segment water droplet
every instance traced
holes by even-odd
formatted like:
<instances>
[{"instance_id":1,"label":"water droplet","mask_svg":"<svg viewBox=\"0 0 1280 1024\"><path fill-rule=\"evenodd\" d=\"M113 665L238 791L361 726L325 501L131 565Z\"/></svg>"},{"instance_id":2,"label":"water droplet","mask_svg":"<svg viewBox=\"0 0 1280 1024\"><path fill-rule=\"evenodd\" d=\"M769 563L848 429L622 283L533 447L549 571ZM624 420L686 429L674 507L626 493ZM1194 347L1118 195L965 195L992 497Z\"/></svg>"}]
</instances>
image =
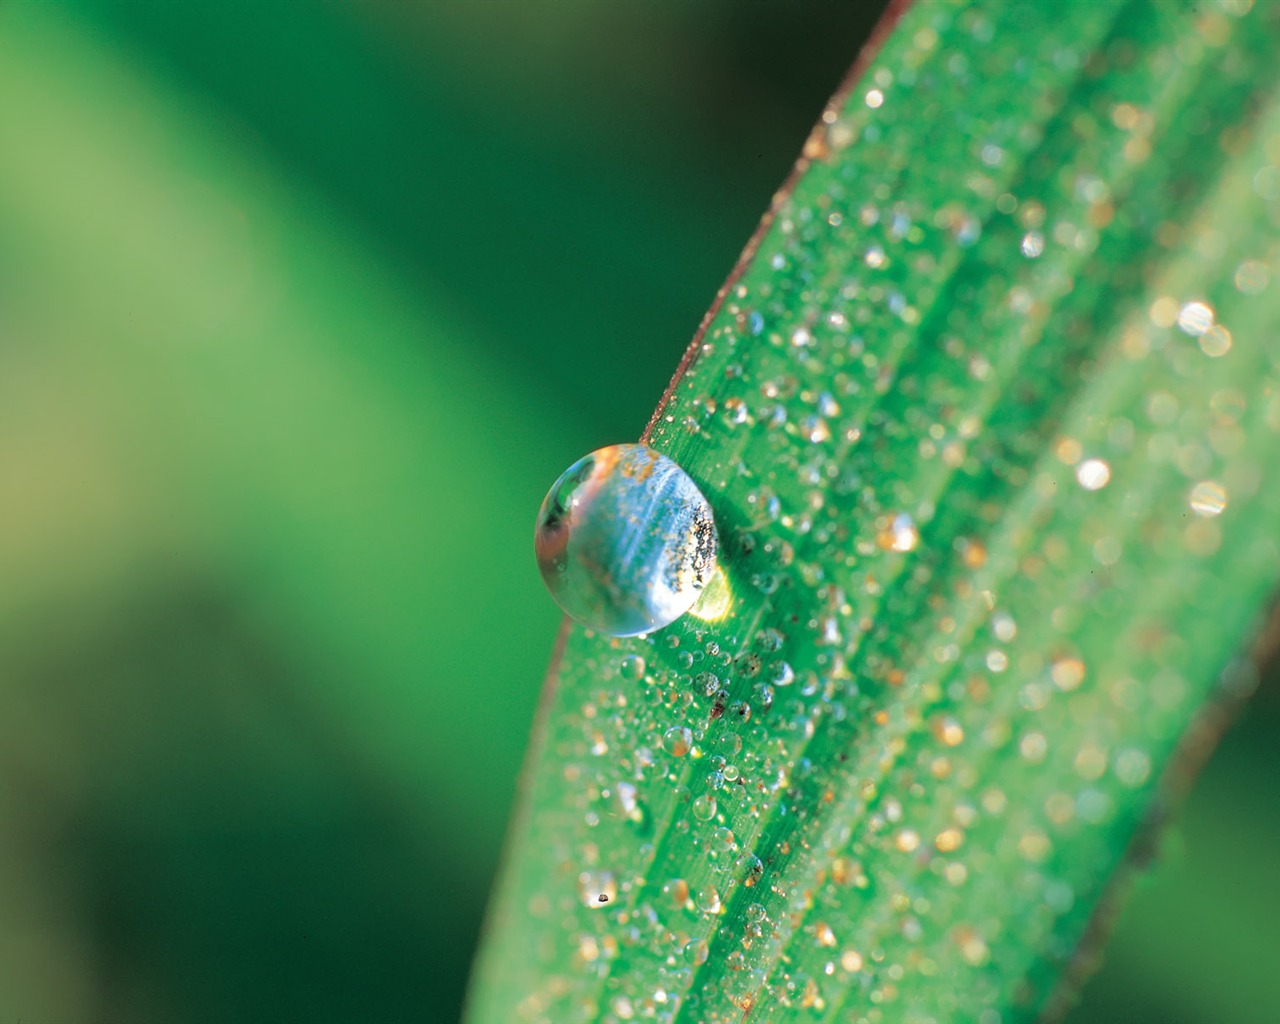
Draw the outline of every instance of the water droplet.
<instances>
[{"instance_id":1,"label":"water droplet","mask_svg":"<svg viewBox=\"0 0 1280 1024\"><path fill-rule=\"evenodd\" d=\"M756 643L763 651L772 652L779 650L783 645L785 641L783 635L776 629L771 627L761 630L756 636Z\"/></svg>"},{"instance_id":2,"label":"water droplet","mask_svg":"<svg viewBox=\"0 0 1280 1024\"><path fill-rule=\"evenodd\" d=\"M633 654L629 654L622 659L619 669L620 676L629 681L638 681L643 677L646 667L646 663L643 657Z\"/></svg>"},{"instance_id":3,"label":"water droplet","mask_svg":"<svg viewBox=\"0 0 1280 1024\"><path fill-rule=\"evenodd\" d=\"M1132 788L1143 785L1149 777L1151 764L1148 756L1142 751L1131 747L1122 751L1116 759L1115 770L1116 775L1124 785Z\"/></svg>"},{"instance_id":4,"label":"water droplet","mask_svg":"<svg viewBox=\"0 0 1280 1024\"><path fill-rule=\"evenodd\" d=\"M645 445L625 444L599 449L573 464L552 486L539 512L534 545L543 579L559 606L574 619L599 632L620 636L637 635L667 626L690 609L714 571L718 540L710 507L694 482L674 462Z\"/></svg>"},{"instance_id":5,"label":"water droplet","mask_svg":"<svg viewBox=\"0 0 1280 1024\"><path fill-rule=\"evenodd\" d=\"M952 938L966 962L972 966L979 967L986 965L990 959L990 952L986 942L975 929L967 925L962 925L955 928L952 933Z\"/></svg>"},{"instance_id":6,"label":"water droplet","mask_svg":"<svg viewBox=\"0 0 1280 1024\"><path fill-rule=\"evenodd\" d=\"M718 914L723 910L718 890L713 886L708 886L697 891L696 904L701 911L708 914Z\"/></svg>"},{"instance_id":7,"label":"water droplet","mask_svg":"<svg viewBox=\"0 0 1280 1024\"><path fill-rule=\"evenodd\" d=\"M692 735L689 728L681 726L673 726L664 733L663 742L665 749L675 757L682 757L688 753L692 744Z\"/></svg>"},{"instance_id":8,"label":"water droplet","mask_svg":"<svg viewBox=\"0 0 1280 1024\"><path fill-rule=\"evenodd\" d=\"M585 906L594 909L602 909L617 898L617 887L615 877L609 871L584 871L578 875L578 888L581 901Z\"/></svg>"},{"instance_id":9,"label":"water droplet","mask_svg":"<svg viewBox=\"0 0 1280 1024\"><path fill-rule=\"evenodd\" d=\"M1214 481L1201 481L1192 488L1189 500L1189 505L1192 511L1198 516L1209 518L1215 517L1221 514L1227 506L1227 492L1222 485Z\"/></svg>"},{"instance_id":10,"label":"water droplet","mask_svg":"<svg viewBox=\"0 0 1280 1024\"><path fill-rule=\"evenodd\" d=\"M709 956L709 945L705 939L693 939L685 945L682 955L686 963L696 966L705 963Z\"/></svg>"},{"instance_id":11,"label":"water droplet","mask_svg":"<svg viewBox=\"0 0 1280 1024\"><path fill-rule=\"evenodd\" d=\"M725 733L716 741L717 748L722 755L726 757L732 757L738 754L742 747L742 741L740 736L735 733Z\"/></svg>"},{"instance_id":12,"label":"water droplet","mask_svg":"<svg viewBox=\"0 0 1280 1024\"><path fill-rule=\"evenodd\" d=\"M1105 487L1110 480L1111 474L1109 465L1104 460L1093 458L1080 463L1076 470L1077 481L1086 490L1095 491Z\"/></svg>"},{"instance_id":13,"label":"water droplet","mask_svg":"<svg viewBox=\"0 0 1280 1024\"><path fill-rule=\"evenodd\" d=\"M1207 332L1214 322L1214 310L1204 302L1194 301L1184 305L1178 313L1177 322L1180 329L1186 334L1197 337Z\"/></svg>"},{"instance_id":14,"label":"water droplet","mask_svg":"<svg viewBox=\"0 0 1280 1024\"><path fill-rule=\"evenodd\" d=\"M689 888L686 880L675 878L667 881L662 887L662 895L669 900L674 907L682 909L686 906L689 900Z\"/></svg>"},{"instance_id":15,"label":"water droplet","mask_svg":"<svg viewBox=\"0 0 1280 1024\"><path fill-rule=\"evenodd\" d=\"M882 550L904 553L914 550L919 541L919 533L916 525L910 516L904 513L900 513L894 517L888 527L879 534L877 541Z\"/></svg>"},{"instance_id":16,"label":"water droplet","mask_svg":"<svg viewBox=\"0 0 1280 1024\"><path fill-rule=\"evenodd\" d=\"M693 800L692 808L692 812L695 817L705 821L713 819L716 815L717 811L717 804L715 798L707 793Z\"/></svg>"}]
</instances>

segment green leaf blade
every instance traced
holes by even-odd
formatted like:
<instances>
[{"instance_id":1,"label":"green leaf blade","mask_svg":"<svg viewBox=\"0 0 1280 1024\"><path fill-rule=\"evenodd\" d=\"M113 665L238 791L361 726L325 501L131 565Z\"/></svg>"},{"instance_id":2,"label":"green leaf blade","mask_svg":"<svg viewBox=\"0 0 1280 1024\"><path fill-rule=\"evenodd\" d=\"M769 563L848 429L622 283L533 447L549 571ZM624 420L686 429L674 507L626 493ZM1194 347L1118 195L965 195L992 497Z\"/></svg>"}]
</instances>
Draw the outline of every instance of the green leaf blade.
<instances>
[{"instance_id":1,"label":"green leaf blade","mask_svg":"<svg viewBox=\"0 0 1280 1024\"><path fill-rule=\"evenodd\" d=\"M912 6L849 93L836 99L807 148L800 175L703 332L652 425L651 442L680 461L712 498L732 603L722 617L688 618L649 638L621 641L570 628L550 681L543 737L473 992L472 1019L723 1021L1025 1019L1061 1005L1073 955L1196 716L1237 676L1222 671L1249 636L1280 573L1277 366L1269 342L1280 316L1267 276L1274 263L1280 184L1269 155L1280 132L1272 59L1280 22L1270 9L1136 4ZM623 658L644 658L643 680L626 679ZM692 749L665 739L671 729L690 729Z\"/></svg>"}]
</instances>

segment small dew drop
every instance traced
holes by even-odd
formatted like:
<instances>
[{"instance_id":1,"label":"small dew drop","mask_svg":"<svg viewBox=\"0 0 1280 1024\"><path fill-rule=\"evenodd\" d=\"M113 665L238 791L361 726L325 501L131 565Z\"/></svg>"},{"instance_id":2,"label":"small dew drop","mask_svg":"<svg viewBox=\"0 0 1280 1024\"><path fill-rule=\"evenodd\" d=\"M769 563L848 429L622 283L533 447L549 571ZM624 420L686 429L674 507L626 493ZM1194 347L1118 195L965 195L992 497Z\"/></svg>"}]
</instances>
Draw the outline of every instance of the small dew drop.
<instances>
[{"instance_id":1,"label":"small dew drop","mask_svg":"<svg viewBox=\"0 0 1280 1024\"><path fill-rule=\"evenodd\" d=\"M1265 290L1269 281L1269 272L1266 264L1255 260L1250 260L1242 263L1237 267L1234 279L1235 286L1243 295L1256 295Z\"/></svg>"},{"instance_id":2,"label":"small dew drop","mask_svg":"<svg viewBox=\"0 0 1280 1024\"><path fill-rule=\"evenodd\" d=\"M1068 692L1076 689L1085 678L1085 665L1080 659L1072 657L1063 657L1054 661L1051 670L1051 678L1058 689Z\"/></svg>"},{"instance_id":3,"label":"small dew drop","mask_svg":"<svg viewBox=\"0 0 1280 1024\"><path fill-rule=\"evenodd\" d=\"M671 754L676 757L684 757L692 747L692 734L689 728L682 726L673 726L666 731L663 738L663 746Z\"/></svg>"},{"instance_id":4,"label":"small dew drop","mask_svg":"<svg viewBox=\"0 0 1280 1024\"><path fill-rule=\"evenodd\" d=\"M934 731L935 736L946 746L951 747L959 745L964 740L964 731L962 726L954 717L946 716L936 721Z\"/></svg>"},{"instance_id":5,"label":"small dew drop","mask_svg":"<svg viewBox=\"0 0 1280 1024\"><path fill-rule=\"evenodd\" d=\"M1048 838L1042 831L1032 828L1023 834L1018 841L1017 848L1022 857L1032 863L1039 863L1047 857L1051 849L1051 844Z\"/></svg>"},{"instance_id":6,"label":"small dew drop","mask_svg":"<svg viewBox=\"0 0 1280 1024\"><path fill-rule=\"evenodd\" d=\"M1110 797L1099 790L1090 788L1083 791L1077 798L1076 805L1077 813L1082 820L1091 824L1102 824L1110 819L1113 813L1114 806Z\"/></svg>"},{"instance_id":7,"label":"small dew drop","mask_svg":"<svg viewBox=\"0 0 1280 1024\"><path fill-rule=\"evenodd\" d=\"M1179 307L1176 301L1171 296L1159 296L1150 306L1148 315L1151 321L1155 326L1163 328L1172 327L1178 317Z\"/></svg>"},{"instance_id":8,"label":"small dew drop","mask_svg":"<svg viewBox=\"0 0 1280 1024\"><path fill-rule=\"evenodd\" d=\"M1192 488L1189 498L1189 506L1192 512L1201 517L1210 518L1220 515L1227 508L1227 493L1225 488L1220 484L1214 481L1201 481Z\"/></svg>"},{"instance_id":9,"label":"small dew drop","mask_svg":"<svg viewBox=\"0 0 1280 1024\"><path fill-rule=\"evenodd\" d=\"M707 914L719 914L722 910L722 903L717 889L713 886L707 886L698 890L695 902L699 910Z\"/></svg>"},{"instance_id":10,"label":"small dew drop","mask_svg":"<svg viewBox=\"0 0 1280 1024\"><path fill-rule=\"evenodd\" d=\"M1106 486L1110 480L1111 473L1109 465L1105 461L1094 458L1085 460L1077 466L1076 475L1078 483L1088 491L1097 491Z\"/></svg>"},{"instance_id":11,"label":"small dew drop","mask_svg":"<svg viewBox=\"0 0 1280 1024\"><path fill-rule=\"evenodd\" d=\"M716 742L716 748L719 756L729 759L737 755L742 748L742 739L737 733L727 732L722 734Z\"/></svg>"},{"instance_id":12,"label":"small dew drop","mask_svg":"<svg viewBox=\"0 0 1280 1024\"><path fill-rule=\"evenodd\" d=\"M620 664L619 673L622 678L629 681L638 681L643 677L646 667L646 663L643 657L635 654L629 654L624 656Z\"/></svg>"},{"instance_id":13,"label":"small dew drop","mask_svg":"<svg viewBox=\"0 0 1280 1024\"><path fill-rule=\"evenodd\" d=\"M994 615L992 621L992 630L997 639L1006 643L1010 642L1016 637L1017 631L1016 622L1008 612L1001 611Z\"/></svg>"},{"instance_id":14,"label":"small dew drop","mask_svg":"<svg viewBox=\"0 0 1280 1024\"><path fill-rule=\"evenodd\" d=\"M1093 781L1102 776L1107 766L1107 760L1105 752L1095 745L1087 744L1078 749L1073 765L1078 776L1087 781Z\"/></svg>"},{"instance_id":15,"label":"small dew drop","mask_svg":"<svg viewBox=\"0 0 1280 1024\"><path fill-rule=\"evenodd\" d=\"M675 878L667 881L662 888L662 895L670 901L672 905L678 909L686 908L690 897L689 887L686 881L680 878Z\"/></svg>"},{"instance_id":16,"label":"small dew drop","mask_svg":"<svg viewBox=\"0 0 1280 1024\"><path fill-rule=\"evenodd\" d=\"M1116 757L1114 769L1116 776L1123 785L1133 788L1143 785L1149 777L1151 764L1150 759L1145 752L1131 747L1120 752Z\"/></svg>"},{"instance_id":17,"label":"small dew drop","mask_svg":"<svg viewBox=\"0 0 1280 1024\"><path fill-rule=\"evenodd\" d=\"M831 432L826 421L820 417L812 416L804 420L801 427L804 437L812 443L823 443L831 439Z\"/></svg>"},{"instance_id":18,"label":"small dew drop","mask_svg":"<svg viewBox=\"0 0 1280 1024\"><path fill-rule=\"evenodd\" d=\"M1043 734L1038 732L1030 732L1023 736L1019 744L1019 750L1023 758L1031 763L1039 763L1044 760L1048 747L1047 741Z\"/></svg>"},{"instance_id":19,"label":"small dew drop","mask_svg":"<svg viewBox=\"0 0 1280 1024\"><path fill-rule=\"evenodd\" d=\"M1195 301L1185 304L1179 311L1177 321L1179 328L1185 333L1194 337L1198 337L1204 334L1214 323L1214 310L1204 302Z\"/></svg>"},{"instance_id":20,"label":"small dew drop","mask_svg":"<svg viewBox=\"0 0 1280 1024\"><path fill-rule=\"evenodd\" d=\"M600 909L617 898L617 882L611 872L605 871L584 871L578 877L578 885L580 900L587 908Z\"/></svg>"},{"instance_id":21,"label":"small dew drop","mask_svg":"<svg viewBox=\"0 0 1280 1024\"><path fill-rule=\"evenodd\" d=\"M887 528L878 535L877 542L882 550L904 553L914 550L919 542L919 531L911 517L905 513L899 513L893 519Z\"/></svg>"},{"instance_id":22,"label":"small dew drop","mask_svg":"<svg viewBox=\"0 0 1280 1024\"><path fill-rule=\"evenodd\" d=\"M773 686L789 686L794 682L795 674L789 663L781 661L776 663L771 667L770 674L770 680Z\"/></svg>"},{"instance_id":23,"label":"small dew drop","mask_svg":"<svg viewBox=\"0 0 1280 1024\"><path fill-rule=\"evenodd\" d=\"M963 925L956 928L952 934L952 938L965 961L972 966L977 967L985 966L989 962L990 952L988 945L979 933L971 926Z\"/></svg>"},{"instance_id":24,"label":"small dew drop","mask_svg":"<svg viewBox=\"0 0 1280 1024\"><path fill-rule=\"evenodd\" d=\"M1232 347L1233 339L1227 328L1220 324L1214 324L1198 338L1198 344L1202 352L1211 358L1219 358L1229 353Z\"/></svg>"}]
</instances>

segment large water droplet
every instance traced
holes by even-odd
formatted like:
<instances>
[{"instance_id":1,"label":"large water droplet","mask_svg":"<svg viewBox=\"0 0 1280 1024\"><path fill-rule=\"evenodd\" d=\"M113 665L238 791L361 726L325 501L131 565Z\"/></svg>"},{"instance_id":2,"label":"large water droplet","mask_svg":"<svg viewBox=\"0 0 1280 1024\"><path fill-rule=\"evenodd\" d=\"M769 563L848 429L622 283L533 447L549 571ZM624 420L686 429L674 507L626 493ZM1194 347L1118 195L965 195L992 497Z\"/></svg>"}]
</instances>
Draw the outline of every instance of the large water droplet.
<instances>
[{"instance_id":1,"label":"large water droplet","mask_svg":"<svg viewBox=\"0 0 1280 1024\"><path fill-rule=\"evenodd\" d=\"M623 444L600 449L573 464L553 485L539 511L534 543L541 573L553 597L568 615L598 632L621 636L642 634L666 626L689 610L714 572L718 540L709 504L694 482L674 462L643 444Z\"/></svg>"}]
</instances>

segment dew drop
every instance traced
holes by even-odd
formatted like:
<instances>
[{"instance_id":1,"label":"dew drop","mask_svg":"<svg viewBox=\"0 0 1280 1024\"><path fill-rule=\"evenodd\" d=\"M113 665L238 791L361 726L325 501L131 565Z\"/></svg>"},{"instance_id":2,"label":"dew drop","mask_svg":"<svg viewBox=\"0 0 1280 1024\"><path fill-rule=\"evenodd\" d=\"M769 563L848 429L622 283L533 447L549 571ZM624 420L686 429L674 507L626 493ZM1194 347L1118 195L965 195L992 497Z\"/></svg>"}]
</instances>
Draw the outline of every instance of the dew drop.
<instances>
[{"instance_id":1,"label":"dew drop","mask_svg":"<svg viewBox=\"0 0 1280 1024\"><path fill-rule=\"evenodd\" d=\"M913 551L919 542L919 530L910 516L904 513L900 513L894 517L888 527L879 534L876 541L882 550L904 553Z\"/></svg>"},{"instance_id":2,"label":"dew drop","mask_svg":"<svg viewBox=\"0 0 1280 1024\"><path fill-rule=\"evenodd\" d=\"M1102 489L1110 481L1111 473L1109 466L1104 460L1093 458L1080 463L1076 470L1077 481L1085 490L1094 491Z\"/></svg>"},{"instance_id":3,"label":"dew drop","mask_svg":"<svg viewBox=\"0 0 1280 1024\"><path fill-rule=\"evenodd\" d=\"M639 681L643 676L646 669L646 663L644 658L635 654L628 654L622 659L619 669L619 673L622 678L629 681Z\"/></svg>"},{"instance_id":4,"label":"dew drop","mask_svg":"<svg viewBox=\"0 0 1280 1024\"><path fill-rule=\"evenodd\" d=\"M615 878L609 871L593 871L581 872L578 877L578 889L581 902L588 908L597 909L603 908L617 898L617 887Z\"/></svg>"},{"instance_id":5,"label":"dew drop","mask_svg":"<svg viewBox=\"0 0 1280 1024\"><path fill-rule=\"evenodd\" d=\"M695 902L699 910L707 914L719 914L722 909L721 899L717 889L710 885L698 890Z\"/></svg>"},{"instance_id":6,"label":"dew drop","mask_svg":"<svg viewBox=\"0 0 1280 1024\"><path fill-rule=\"evenodd\" d=\"M1205 480L1198 483L1192 488L1189 499L1189 505L1192 512L1201 517L1210 518L1220 515L1227 507L1227 494L1225 488L1217 482Z\"/></svg>"},{"instance_id":7,"label":"dew drop","mask_svg":"<svg viewBox=\"0 0 1280 1024\"><path fill-rule=\"evenodd\" d=\"M553 485L539 510L534 547L545 584L561 608L574 619L597 632L620 636L640 635L669 625L691 608L715 570L718 541L710 506L697 486L677 464L644 444L621 444L600 449L574 463Z\"/></svg>"},{"instance_id":8,"label":"dew drop","mask_svg":"<svg viewBox=\"0 0 1280 1024\"><path fill-rule=\"evenodd\" d=\"M682 726L673 726L665 732L663 739L663 746L671 754L676 757L683 757L690 751L692 743L692 734L689 728Z\"/></svg>"},{"instance_id":9,"label":"dew drop","mask_svg":"<svg viewBox=\"0 0 1280 1024\"><path fill-rule=\"evenodd\" d=\"M662 894L678 909L684 909L689 901L689 887L686 881L679 878L669 880L662 886Z\"/></svg>"},{"instance_id":10,"label":"dew drop","mask_svg":"<svg viewBox=\"0 0 1280 1024\"><path fill-rule=\"evenodd\" d=\"M721 755L727 758L731 758L737 755L742 749L742 738L736 733L728 732L723 734L717 741L717 748Z\"/></svg>"}]
</instances>

